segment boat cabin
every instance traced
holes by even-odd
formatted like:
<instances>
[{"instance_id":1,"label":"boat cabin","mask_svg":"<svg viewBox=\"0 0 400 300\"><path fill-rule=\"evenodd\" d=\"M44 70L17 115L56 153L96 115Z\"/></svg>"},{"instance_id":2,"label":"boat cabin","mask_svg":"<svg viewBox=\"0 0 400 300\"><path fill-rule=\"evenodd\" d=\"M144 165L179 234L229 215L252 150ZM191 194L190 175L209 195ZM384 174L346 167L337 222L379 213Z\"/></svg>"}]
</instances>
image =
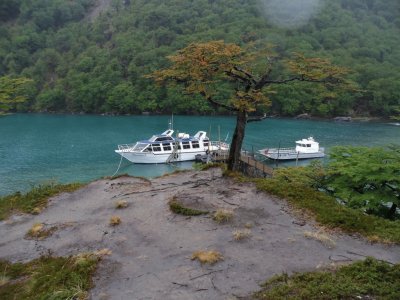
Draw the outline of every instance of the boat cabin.
<instances>
[{"instance_id":1,"label":"boat cabin","mask_svg":"<svg viewBox=\"0 0 400 300\"><path fill-rule=\"evenodd\" d=\"M319 151L319 143L314 140L313 137L309 137L309 138L296 141L296 149L295 147L296 152L301 153L314 153Z\"/></svg>"},{"instance_id":2,"label":"boat cabin","mask_svg":"<svg viewBox=\"0 0 400 300\"><path fill-rule=\"evenodd\" d=\"M170 152L175 149L180 150L185 150L189 152L192 148L195 152L201 149L206 149L209 145L209 139L207 136L205 131L199 131L192 137L185 133L178 133L177 138L173 139L172 135L174 131L170 129L161 134L152 136L149 140L145 140L137 142L132 149L132 151L137 152L153 152L155 153Z\"/></svg>"}]
</instances>

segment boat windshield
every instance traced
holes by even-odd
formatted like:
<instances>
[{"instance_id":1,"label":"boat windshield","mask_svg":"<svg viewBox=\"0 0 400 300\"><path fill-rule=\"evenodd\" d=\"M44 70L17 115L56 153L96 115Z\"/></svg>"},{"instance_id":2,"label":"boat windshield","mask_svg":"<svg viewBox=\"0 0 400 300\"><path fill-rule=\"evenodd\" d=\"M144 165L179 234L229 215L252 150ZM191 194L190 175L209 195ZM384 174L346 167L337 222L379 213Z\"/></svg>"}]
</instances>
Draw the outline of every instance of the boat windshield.
<instances>
[{"instance_id":1,"label":"boat windshield","mask_svg":"<svg viewBox=\"0 0 400 300\"><path fill-rule=\"evenodd\" d=\"M141 151L145 149L149 144L142 143L138 143L134 146L133 150L136 151L140 152Z\"/></svg>"}]
</instances>

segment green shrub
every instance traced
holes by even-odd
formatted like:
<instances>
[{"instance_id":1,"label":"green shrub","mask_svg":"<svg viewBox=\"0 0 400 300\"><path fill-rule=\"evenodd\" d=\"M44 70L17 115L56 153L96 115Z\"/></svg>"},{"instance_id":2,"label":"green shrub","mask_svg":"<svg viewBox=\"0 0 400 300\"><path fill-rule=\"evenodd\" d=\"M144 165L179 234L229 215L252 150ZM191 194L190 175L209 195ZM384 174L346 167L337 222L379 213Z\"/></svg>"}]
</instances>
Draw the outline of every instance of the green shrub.
<instances>
[{"instance_id":1,"label":"green shrub","mask_svg":"<svg viewBox=\"0 0 400 300\"><path fill-rule=\"evenodd\" d=\"M301 209L305 209L315 217L316 221L330 228L338 228L350 233L359 233L373 241L389 242L400 243L400 221L390 221L376 216L368 215L359 210L349 208L338 203L335 198L314 188L309 186L303 182L297 182L289 180L283 180L279 175L269 179L255 179L256 184L258 189L285 199L294 206Z\"/></svg>"},{"instance_id":2,"label":"green shrub","mask_svg":"<svg viewBox=\"0 0 400 300\"><path fill-rule=\"evenodd\" d=\"M208 214L210 212L185 207L180 203L178 201L174 196L169 202L169 207L171 211L177 214L179 214L187 216L195 216Z\"/></svg>"},{"instance_id":3,"label":"green shrub","mask_svg":"<svg viewBox=\"0 0 400 300\"><path fill-rule=\"evenodd\" d=\"M392 266L387 263L378 261L372 258L367 258L366 260L357 262L347 266L343 266L338 269L295 274L290 277L286 274L275 276L266 282L260 292L256 293L255 298L263 300L268 299L398 299L400 292L400 264Z\"/></svg>"}]
</instances>

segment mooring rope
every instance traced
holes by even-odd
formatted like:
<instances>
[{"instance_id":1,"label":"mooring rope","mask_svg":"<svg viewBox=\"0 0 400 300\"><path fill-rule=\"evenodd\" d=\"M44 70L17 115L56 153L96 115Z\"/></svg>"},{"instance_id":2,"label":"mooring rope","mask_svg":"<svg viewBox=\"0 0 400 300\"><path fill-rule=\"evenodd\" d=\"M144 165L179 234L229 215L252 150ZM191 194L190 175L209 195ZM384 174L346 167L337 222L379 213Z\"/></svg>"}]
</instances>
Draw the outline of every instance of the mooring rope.
<instances>
[{"instance_id":1,"label":"mooring rope","mask_svg":"<svg viewBox=\"0 0 400 300\"><path fill-rule=\"evenodd\" d=\"M119 165L116 171L111 177L114 177L118 172L120 168L122 161L123 157L121 154L121 158L119 164Z\"/></svg>"}]
</instances>

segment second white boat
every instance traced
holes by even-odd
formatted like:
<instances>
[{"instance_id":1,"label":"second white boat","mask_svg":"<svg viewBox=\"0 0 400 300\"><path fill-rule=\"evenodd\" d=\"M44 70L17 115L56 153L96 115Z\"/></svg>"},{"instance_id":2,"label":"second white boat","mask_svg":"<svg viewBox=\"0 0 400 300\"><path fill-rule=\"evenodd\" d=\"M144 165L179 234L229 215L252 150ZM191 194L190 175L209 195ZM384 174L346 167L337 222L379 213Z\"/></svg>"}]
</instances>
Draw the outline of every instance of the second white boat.
<instances>
[{"instance_id":1,"label":"second white boat","mask_svg":"<svg viewBox=\"0 0 400 300\"><path fill-rule=\"evenodd\" d=\"M297 141L296 142L296 148L266 148L258 151L260 154L270 159L279 160L290 160L303 159L316 158L320 158L325 157L324 148L320 147L318 142L317 142L311 137Z\"/></svg>"}]
</instances>

